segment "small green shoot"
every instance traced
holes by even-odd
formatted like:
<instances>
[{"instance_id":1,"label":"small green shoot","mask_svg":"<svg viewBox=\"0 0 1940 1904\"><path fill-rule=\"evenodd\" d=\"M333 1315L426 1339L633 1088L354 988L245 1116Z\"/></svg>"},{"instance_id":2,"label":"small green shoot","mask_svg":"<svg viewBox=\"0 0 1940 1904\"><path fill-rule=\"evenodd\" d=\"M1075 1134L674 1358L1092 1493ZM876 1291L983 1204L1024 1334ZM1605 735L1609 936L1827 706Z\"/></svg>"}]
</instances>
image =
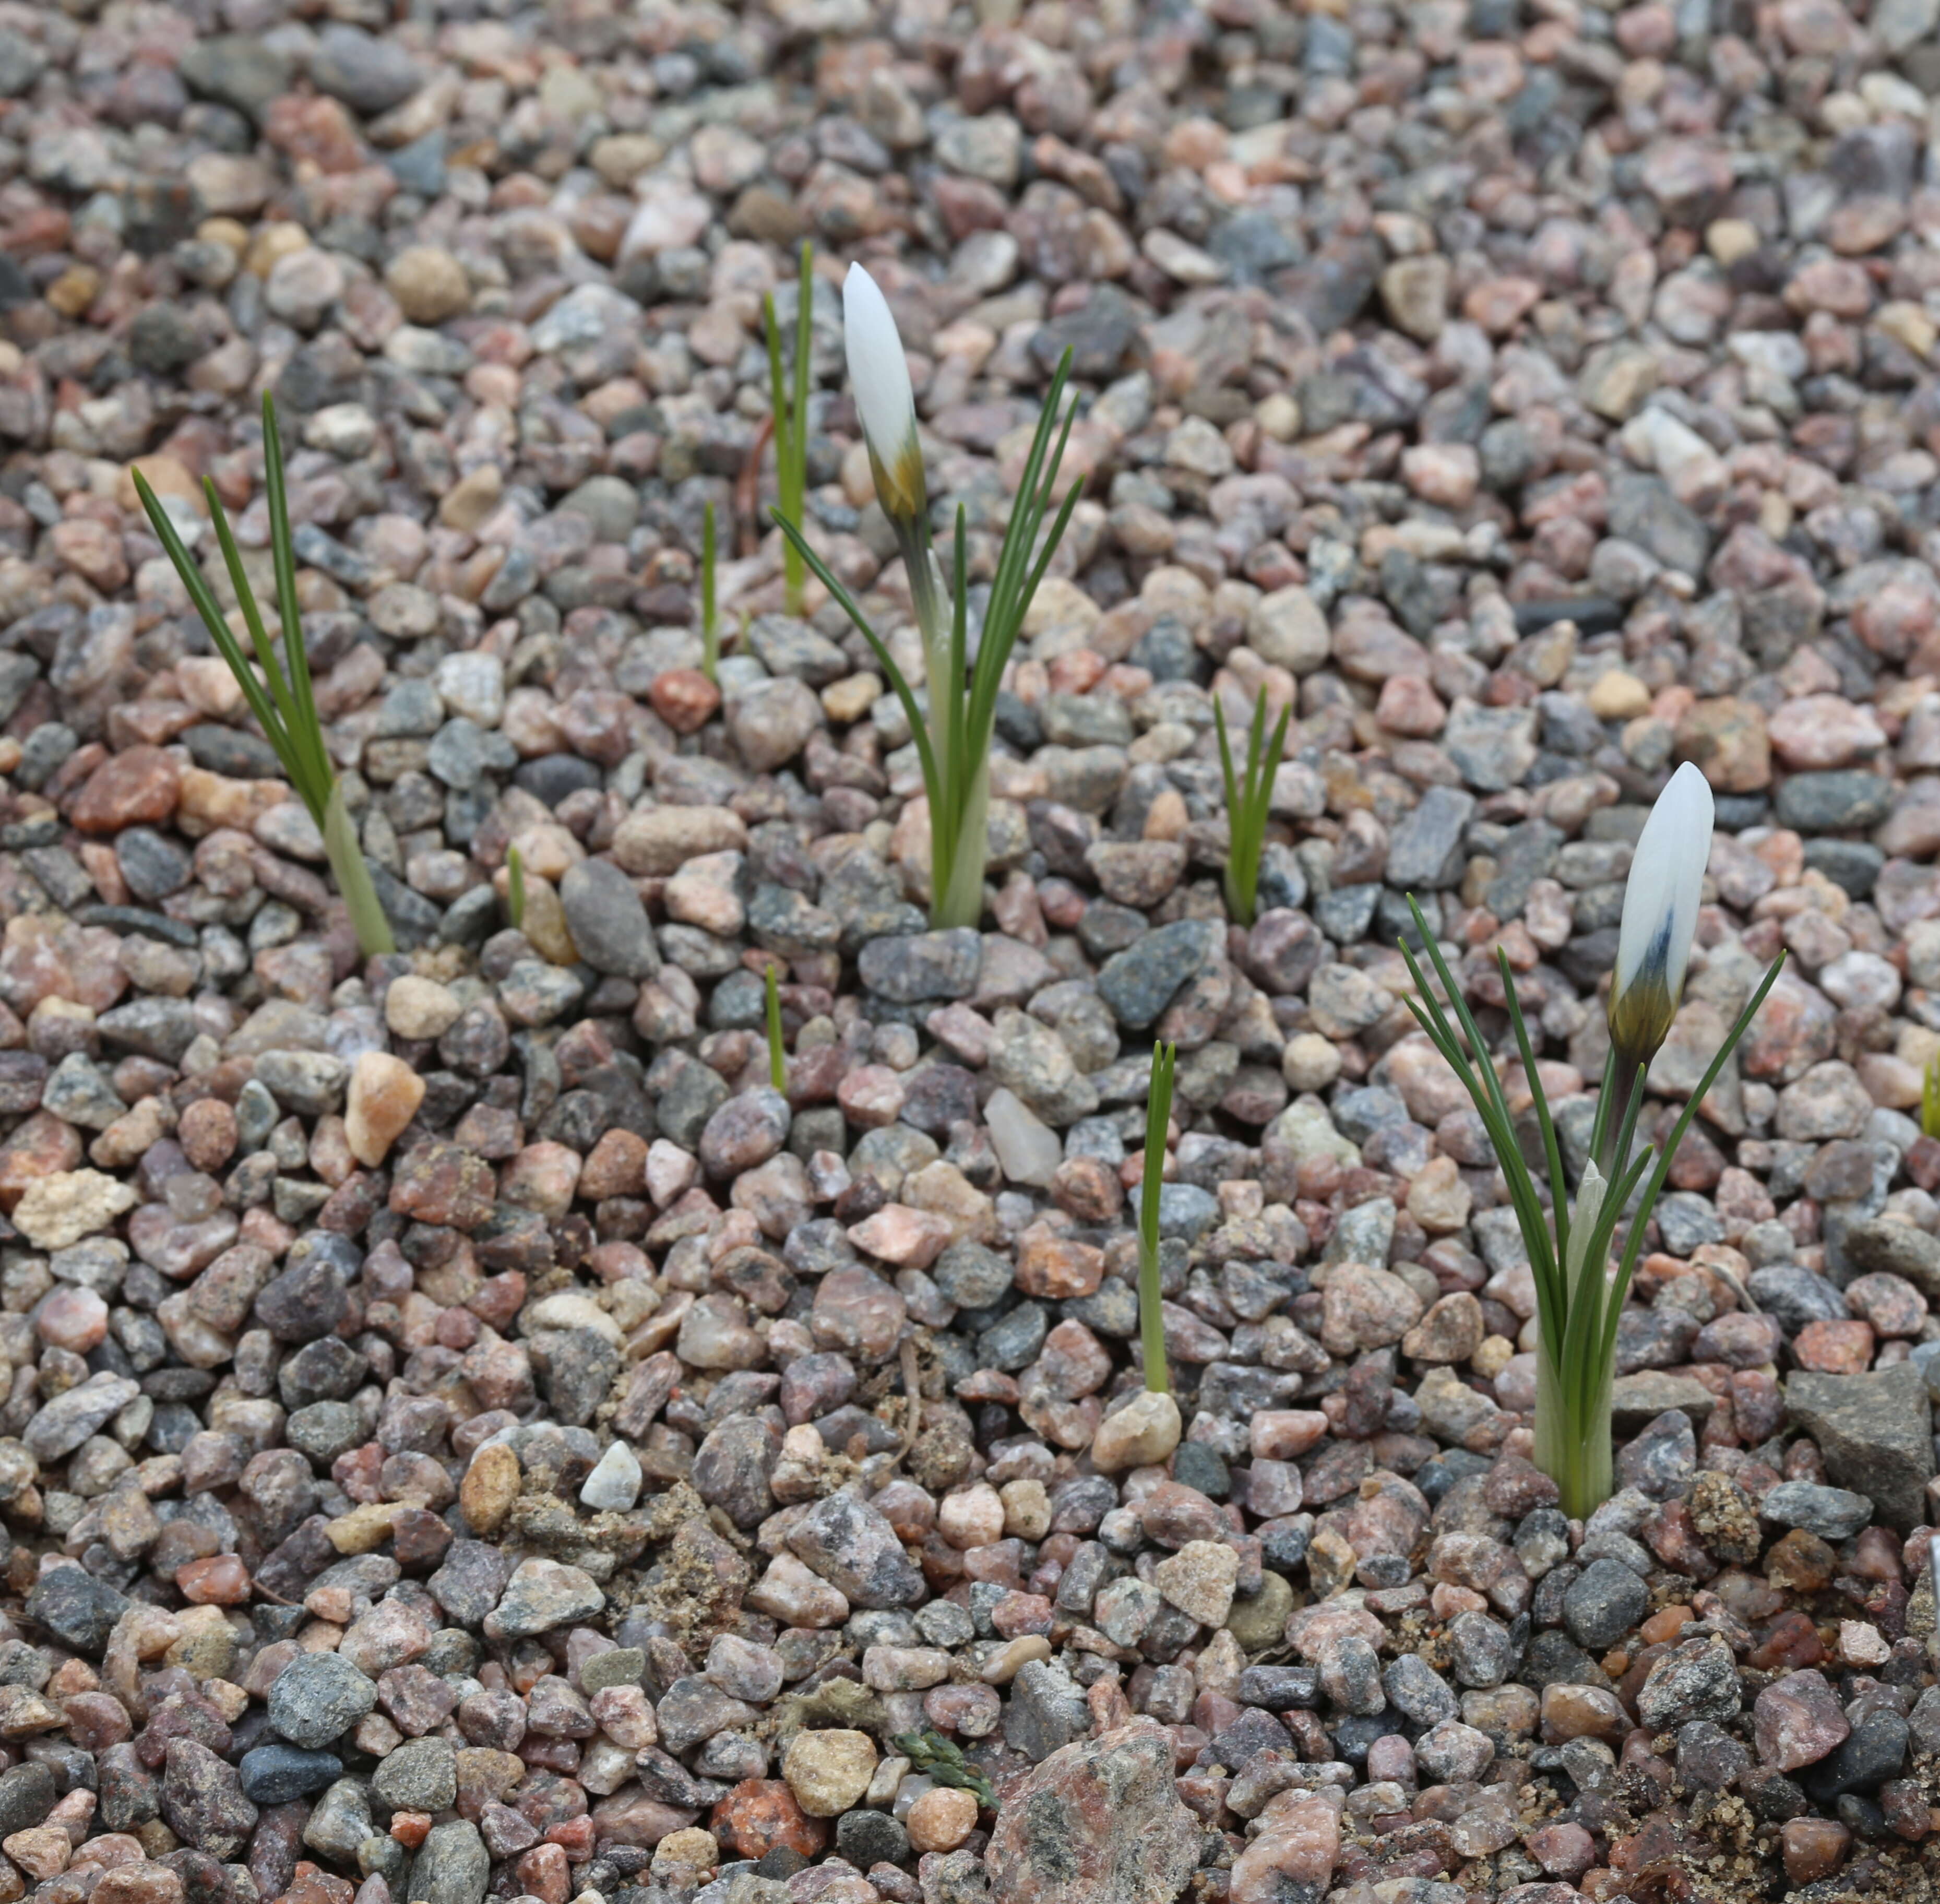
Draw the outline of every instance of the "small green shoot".
<instances>
[{"instance_id":1,"label":"small green shoot","mask_svg":"<svg viewBox=\"0 0 1940 1904\"><path fill-rule=\"evenodd\" d=\"M294 789L321 831L326 854L362 952L368 957L393 952L395 946L324 741L301 628L284 469L273 400L266 390L261 400L265 485L277 608L283 640L283 661L279 664L213 481L205 476L203 489L224 561L262 679L236 640L215 596L166 511L138 468L133 482L147 516L218 652L227 665Z\"/></svg>"},{"instance_id":2,"label":"small green shoot","mask_svg":"<svg viewBox=\"0 0 1940 1904\"><path fill-rule=\"evenodd\" d=\"M516 844L508 846L505 862L508 873L507 916L513 930L523 930L526 911L526 892L522 855Z\"/></svg>"},{"instance_id":3,"label":"small green shoot","mask_svg":"<svg viewBox=\"0 0 1940 1904\"><path fill-rule=\"evenodd\" d=\"M984 1806L993 1808L997 1802L994 1790L984 1775L967 1763L959 1746L932 1729L895 1736L891 1742L898 1753L910 1759L914 1766L938 1783L972 1791Z\"/></svg>"},{"instance_id":4,"label":"small green shoot","mask_svg":"<svg viewBox=\"0 0 1940 1904\"><path fill-rule=\"evenodd\" d=\"M785 1045L776 967L771 963L765 969L765 999L767 1032L771 1087L785 1097L788 1088Z\"/></svg>"},{"instance_id":5,"label":"small green shoot","mask_svg":"<svg viewBox=\"0 0 1940 1904\"><path fill-rule=\"evenodd\" d=\"M1222 710L1216 695L1214 708L1228 815L1229 847L1223 883L1228 913L1234 923L1248 926L1254 923L1260 864L1277 770L1281 760L1292 703L1283 709L1269 742L1267 738L1267 698L1263 688L1255 703L1243 777L1237 774Z\"/></svg>"},{"instance_id":6,"label":"small green shoot","mask_svg":"<svg viewBox=\"0 0 1940 1904\"><path fill-rule=\"evenodd\" d=\"M1920 1130L1929 1137L1940 1138L1940 1052L1937 1052L1927 1066L1923 1080L1920 1118Z\"/></svg>"},{"instance_id":7,"label":"small green shoot","mask_svg":"<svg viewBox=\"0 0 1940 1904\"><path fill-rule=\"evenodd\" d=\"M764 330L769 363L778 502L781 512L790 522L801 522L806 491L808 387L812 364L813 246L804 240L799 252L798 294L792 383L784 381L780 329L772 294L764 296ZM793 541L785 541L784 548L785 599L789 614L802 615L805 601L806 572L801 552Z\"/></svg>"},{"instance_id":8,"label":"small green shoot","mask_svg":"<svg viewBox=\"0 0 1940 1904\"><path fill-rule=\"evenodd\" d=\"M1146 1390L1155 1393L1168 1393L1167 1361L1161 1304L1159 1222L1160 1201L1173 1097L1176 1044L1155 1045L1152 1057L1139 1223L1139 1272L1140 1330Z\"/></svg>"},{"instance_id":9,"label":"small green shoot","mask_svg":"<svg viewBox=\"0 0 1940 1904\"><path fill-rule=\"evenodd\" d=\"M702 671L711 683L718 683L719 633L716 590L716 526L715 506L711 500L706 504L703 513L700 576L700 605L703 649Z\"/></svg>"}]
</instances>

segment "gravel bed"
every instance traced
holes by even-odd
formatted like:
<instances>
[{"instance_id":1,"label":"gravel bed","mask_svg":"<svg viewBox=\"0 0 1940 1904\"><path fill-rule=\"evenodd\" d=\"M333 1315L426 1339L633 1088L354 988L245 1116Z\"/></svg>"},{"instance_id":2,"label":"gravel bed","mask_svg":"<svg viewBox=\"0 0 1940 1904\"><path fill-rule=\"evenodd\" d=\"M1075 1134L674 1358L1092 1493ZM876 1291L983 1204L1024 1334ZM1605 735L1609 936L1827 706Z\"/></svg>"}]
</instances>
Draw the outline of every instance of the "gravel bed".
<instances>
[{"instance_id":1,"label":"gravel bed","mask_svg":"<svg viewBox=\"0 0 1940 1904\"><path fill-rule=\"evenodd\" d=\"M1940 1722L1928 1545L1940 1376L1940 1144L1919 1127L1922 1072L1940 1048L1940 0L1252 5L471 4L7 2L0 31L0 1904L1534 1904L1931 1895ZM1407 1014L1397 938L1418 896L1491 1037L1508 1046L1494 953L1508 953L1569 1157L1587 1145L1624 879L1650 800L1686 759L1718 796L1699 954L1644 1117L1663 1129L1771 957L1791 961L1678 1156L1620 1332L1616 1496L1576 1523L1532 1463L1533 1285L1478 1118ZM928 931L929 827L904 717L839 612L786 613L771 493L762 294L792 334L796 243L816 240L808 531L917 673L907 594L841 371L840 272L866 261L909 344L938 522L965 508L973 572L987 576L1048 375L1068 346L1083 403L1066 466L1087 484L998 706L987 930ZM362 960L297 803L135 504L136 462L212 566L198 485L213 481L270 599L259 396L286 432L301 600L329 743L402 950ZM1153 1039L1179 1047L1162 1233L1178 1442L1141 1405L1132 1213ZM1258 694L1295 708L1252 923L1226 918L1214 697L1242 731ZM696 554L709 502L723 525L718 685L700 672ZM770 1084L762 999L776 971L788 1088Z\"/></svg>"}]
</instances>

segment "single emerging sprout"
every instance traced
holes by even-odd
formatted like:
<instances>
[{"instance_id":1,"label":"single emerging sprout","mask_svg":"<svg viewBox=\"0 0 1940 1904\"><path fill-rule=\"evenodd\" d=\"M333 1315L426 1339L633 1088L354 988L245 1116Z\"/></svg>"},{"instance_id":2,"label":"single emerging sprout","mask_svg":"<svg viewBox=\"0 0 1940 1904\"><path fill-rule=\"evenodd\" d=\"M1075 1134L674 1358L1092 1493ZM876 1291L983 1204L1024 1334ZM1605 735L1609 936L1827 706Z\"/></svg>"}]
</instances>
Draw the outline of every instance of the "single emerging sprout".
<instances>
[{"instance_id":1,"label":"single emerging sprout","mask_svg":"<svg viewBox=\"0 0 1940 1904\"><path fill-rule=\"evenodd\" d=\"M977 926L981 917L987 836L990 750L998 689L1031 601L1069 522L1082 487L1073 484L1039 545L1076 406L1063 407L1072 358L1067 349L1053 380L1023 469L990 584L974 662L968 658L968 575L965 511L957 508L947 588L933 550L911 382L895 322L880 290L860 266L853 266L844 285L845 333L848 363L877 490L902 554L923 648L928 688L927 720L911 686L846 588L808 546L798 519L778 508L775 517L785 536L868 642L905 714L920 763L931 826L932 924L938 929Z\"/></svg>"},{"instance_id":2,"label":"single emerging sprout","mask_svg":"<svg viewBox=\"0 0 1940 1904\"><path fill-rule=\"evenodd\" d=\"M776 447L776 485L779 508L788 520L800 522L806 491L808 389L812 355L812 246L805 240L800 247L798 301L792 386L784 383L780 331L772 294L764 296L764 331L769 362L773 438ZM804 606L805 575L801 553L792 541L784 546L785 603L790 615L801 615Z\"/></svg>"},{"instance_id":3,"label":"single emerging sprout","mask_svg":"<svg viewBox=\"0 0 1940 1904\"><path fill-rule=\"evenodd\" d=\"M526 895L522 855L516 844L508 847L506 864L508 876L507 917L514 930L523 930L526 910Z\"/></svg>"},{"instance_id":4,"label":"single emerging sprout","mask_svg":"<svg viewBox=\"0 0 1940 1904\"><path fill-rule=\"evenodd\" d=\"M1145 1388L1155 1394L1168 1393L1167 1359L1162 1313L1160 1256L1160 1202L1173 1094L1176 1044L1155 1045L1152 1057L1139 1222L1139 1307Z\"/></svg>"},{"instance_id":5,"label":"single emerging sprout","mask_svg":"<svg viewBox=\"0 0 1940 1904\"><path fill-rule=\"evenodd\" d=\"M1536 1112L1551 1196L1547 1213L1523 1154L1496 1066L1444 955L1411 896L1414 926L1449 1002L1447 1010L1435 997L1405 939L1400 943L1417 996L1406 1001L1418 1023L1464 1085L1481 1117L1505 1181L1536 1286L1539 1331L1534 1461L1558 1484L1565 1515L1586 1518L1610 1495L1612 1475L1612 1396L1619 1317L1655 1204L1691 1118L1780 974L1783 954L1768 968L1688 1100L1663 1147L1632 1155L1647 1066L1670 1031L1685 977L1713 818L1710 792L1695 769L1686 766L1666 789L1640 838L1631 868L1609 1009L1612 1041L1574 1209L1571 1208L1560 1146L1505 952L1496 954L1516 1049ZM1636 1199L1614 1277L1609 1271L1617 1225Z\"/></svg>"},{"instance_id":6,"label":"single emerging sprout","mask_svg":"<svg viewBox=\"0 0 1940 1904\"><path fill-rule=\"evenodd\" d=\"M1920 1121L1922 1133L1929 1137L1940 1138L1940 1052L1936 1052L1927 1066L1923 1079Z\"/></svg>"},{"instance_id":7,"label":"single emerging sprout","mask_svg":"<svg viewBox=\"0 0 1940 1904\"><path fill-rule=\"evenodd\" d=\"M251 711L322 835L325 853L364 954L392 953L395 945L323 740L303 637L296 593L294 563L281 450L271 397L266 391L262 402L264 478L277 606L283 640L284 661L279 665L215 485L205 477L204 491L221 553L263 679L260 680L231 630L215 597L166 512L138 468L133 474L135 488L150 522L217 650L236 679Z\"/></svg>"},{"instance_id":8,"label":"single emerging sprout","mask_svg":"<svg viewBox=\"0 0 1940 1904\"><path fill-rule=\"evenodd\" d=\"M1216 694L1214 709L1228 815L1229 845L1223 885L1229 917L1237 924L1249 926L1254 921L1259 868L1277 769L1281 760L1292 703L1283 709L1269 743L1267 739L1267 697L1263 688L1255 705L1243 777L1236 774L1222 706Z\"/></svg>"},{"instance_id":9,"label":"single emerging sprout","mask_svg":"<svg viewBox=\"0 0 1940 1904\"><path fill-rule=\"evenodd\" d=\"M776 969L772 963L765 969L765 999L767 1032L771 1085L776 1092L785 1095L787 1090L787 1076L782 1024Z\"/></svg>"},{"instance_id":10,"label":"single emerging sprout","mask_svg":"<svg viewBox=\"0 0 1940 1904\"><path fill-rule=\"evenodd\" d=\"M700 609L703 648L702 670L709 682L718 684L719 636L716 590L716 528L715 506L711 500L705 505L703 521L700 578Z\"/></svg>"}]
</instances>

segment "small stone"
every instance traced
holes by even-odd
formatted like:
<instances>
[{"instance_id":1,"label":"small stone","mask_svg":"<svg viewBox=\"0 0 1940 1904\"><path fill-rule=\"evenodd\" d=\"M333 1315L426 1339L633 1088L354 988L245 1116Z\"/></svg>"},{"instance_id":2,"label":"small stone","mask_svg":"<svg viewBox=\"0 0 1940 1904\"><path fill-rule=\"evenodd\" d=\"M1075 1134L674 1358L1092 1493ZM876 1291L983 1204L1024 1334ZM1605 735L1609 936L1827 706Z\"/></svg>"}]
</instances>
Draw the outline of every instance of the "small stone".
<instances>
[{"instance_id":1,"label":"small stone","mask_svg":"<svg viewBox=\"0 0 1940 1904\"><path fill-rule=\"evenodd\" d=\"M639 1494L644 1475L638 1458L624 1441L616 1441L606 1450L581 1488L579 1497L583 1504L597 1511L624 1512L633 1506Z\"/></svg>"},{"instance_id":2,"label":"small stone","mask_svg":"<svg viewBox=\"0 0 1940 1904\"><path fill-rule=\"evenodd\" d=\"M383 1051L368 1051L360 1053L351 1072L344 1117L346 1140L354 1157L368 1168L380 1167L422 1103L427 1088L424 1078L402 1060Z\"/></svg>"},{"instance_id":3,"label":"small stone","mask_svg":"<svg viewBox=\"0 0 1940 1904\"><path fill-rule=\"evenodd\" d=\"M986 1858L993 1893L1014 1904L1054 1904L1077 1896L1113 1900L1115 1904L1168 1904L1181 1891L1199 1859L1200 1826L1179 1799L1174 1782L1169 1735L1148 1722L1121 1726L1050 1753L1012 1790L1000 1809Z\"/></svg>"},{"instance_id":4,"label":"small stone","mask_svg":"<svg viewBox=\"0 0 1940 1904\"><path fill-rule=\"evenodd\" d=\"M1845 1740L1852 1728L1831 1688L1819 1671L1807 1669L1791 1673L1759 1692L1753 1710L1755 1742L1760 1762L1785 1773L1820 1761Z\"/></svg>"},{"instance_id":5,"label":"small stone","mask_svg":"<svg viewBox=\"0 0 1940 1904\"><path fill-rule=\"evenodd\" d=\"M959 1848L976 1828L979 1810L978 1801L972 1793L960 1788L938 1786L920 1795L910 1808L905 1822L910 1848L919 1854L949 1852Z\"/></svg>"},{"instance_id":6,"label":"small stone","mask_svg":"<svg viewBox=\"0 0 1940 1904\"><path fill-rule=\"evenodd\" d=\"M395 255L385 268L385 282L407 320L413 324L436 325L463 313L470 306L471 289L464 267L450 252L438 246L417 245L406 247Z\"/></svg>"},{"instance_id":7,"label":"small stone","mask_svg":"<svg viewBox=\"0 0 1940 1904\"><path fill-rule=\"evenodd\" d=\"M802 1730L792 1740L782 1762L783 1776L804 1812L813 1817L834 1817L859 1802L878 1761L875 1744L866 1733L849 1729Z\"/></svg>"}]
</instances>

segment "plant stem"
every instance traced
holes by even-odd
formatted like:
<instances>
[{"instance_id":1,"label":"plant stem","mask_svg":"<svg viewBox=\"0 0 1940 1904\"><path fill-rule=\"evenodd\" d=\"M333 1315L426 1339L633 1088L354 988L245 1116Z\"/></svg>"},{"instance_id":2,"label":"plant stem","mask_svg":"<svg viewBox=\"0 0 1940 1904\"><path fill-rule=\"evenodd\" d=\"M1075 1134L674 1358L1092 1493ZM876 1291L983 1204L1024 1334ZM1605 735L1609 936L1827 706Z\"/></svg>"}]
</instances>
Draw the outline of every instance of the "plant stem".
<instances>
[{"instance_id":1,"label":"plant stem","mask_svg":"<svg viewBox=\"0 0 1940 1904\"><path fill-rule=\"evenodd\" d=\"M702 670L709 681L717 684L719 642L716 589L716 526L714 504L709 501L703 511L700 582L701 597Z\"/></svg>"},{"instance_id":2,"label":"plant stem","mask_svg":"<svg viewBox=\"0 0 1940 1904\"><path fill-rule=\"evenodd\" d=\"M1612 1369L1606 1364L1594 1393L1571 1393L1546 1347L1539 1345L1533 1463L1559 1484L1561 1512L1571 1518L1585 1518L1609 1498L1612 1491Z\"/></svg>"},{"instance_id":3,"label":"plant stem","mask_svg":"<svg viewBox=\"0 0 1940 1904\"><path fill-rule=\"evenodd\" d=\"M526 895L522 855L516 844L508 846L505 862L508 876L507 917L514 930L523 930L526 908Z\"/></svg>"},{"instance_id":4,"label":"plant stem","mask_svg":"<svg viewBox=\"0 0 1940 1904\"><path fill-rule=\"evenodd\" d=\"M1168 1370L1163 1317L1159 1231L1160 1201L1173 1091L1176 1045L1155 1045L1152 1056L1139 1220L1139 1261L1140 1335L1147 1391L1162 1394L1168 1392Z\"/></svg>"},{"instance_id":5,"label":"plant stem","mask_svg":"<svg viewBox=\"0 0 1940 1904\"><path fill-rule=\"evenodd\" d=\"M775 1091L785 1096L788 1089L783 1031L775 967L770 963L765 971L765 1009L771 1085Z\"/></svg>"},{"instance_id":6,"label":"plant stem","mask_svg":"<svg viewBox=\"0 0 1940 1904\"><path fill-rule=\"evenodd\" d=\"M391 954L396 950L392 931L380 905L343 798L341 783L333 784L326 805L322 828L326 855L352 921L361 950L367 957Z\"/></svg>"},{"instance_id":7,"label":"plant stem","mask_svg":"<svg viewBox=\"0 0 1940 1904\"><path fill-rule=\"evenodd\" d=\"M932 877L942 882L932 891L932 925L938 929L978 926L982 917L988 816L990 770L987 752L971 768L960 812L953 816L932 813ZM938 838L945 828L949 830L947 842Z\"/></svg>"}]
</instances>

